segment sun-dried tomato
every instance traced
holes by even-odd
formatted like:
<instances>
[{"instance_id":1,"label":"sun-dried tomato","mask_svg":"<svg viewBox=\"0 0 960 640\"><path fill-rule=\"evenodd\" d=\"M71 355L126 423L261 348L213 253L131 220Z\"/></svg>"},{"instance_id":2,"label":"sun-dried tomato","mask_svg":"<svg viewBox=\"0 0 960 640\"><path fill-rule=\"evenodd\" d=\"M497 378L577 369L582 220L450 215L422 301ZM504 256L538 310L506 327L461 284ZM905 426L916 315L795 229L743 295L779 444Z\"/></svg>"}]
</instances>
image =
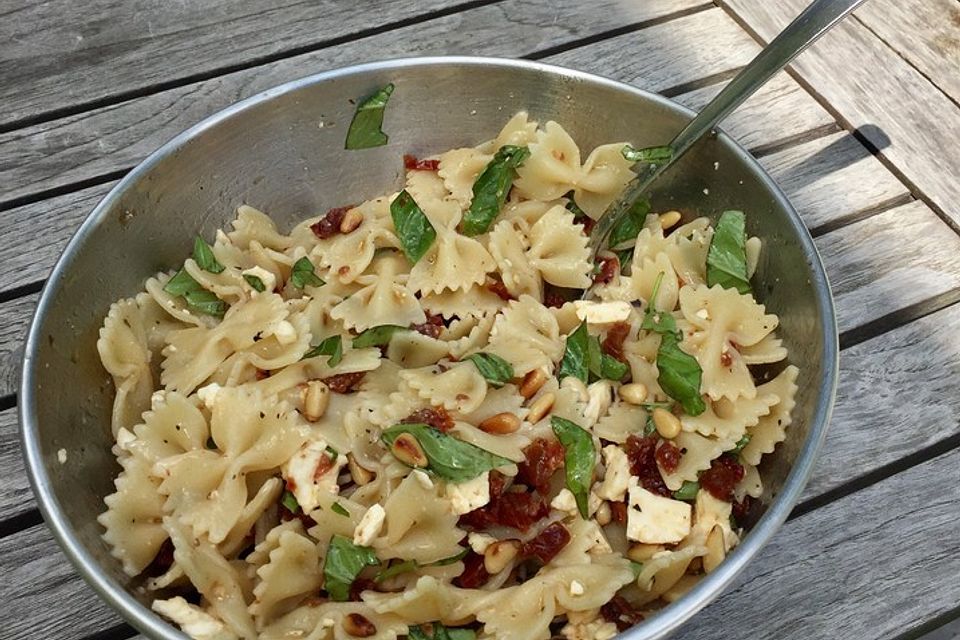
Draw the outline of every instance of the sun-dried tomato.
<instances>
[{"instance_id":1,"label":"sun-dried tomato","mask_svg":"<svg viewBox=\"0 0 960 640\"><path fill-rule=\"evenodd\" d=\"M679 465L682 455L680 449L671 442L665 441L656 449L655 456L657 461L662 469L668 473L673 473Z\"/></svg>"},{"instance_id":2,"label":"sun-dried tomato","mask_svg":"<svg viewBox=\"0 0 960 640\"><path fill-rule=\"evenodd\" d=\"M361 601L361 592L369 590L376 590L377 584L374 580L362 577L357 577L350 586L349 593L350 601Z\"/></svg>"},{"instance_id":3,"label":"sun-dried tomato","mask_svg":"<svg viewBox=\"0 0 960 640\"><path fill-rule=\"evenodd\" d=\"M317 222L310 226L311 231L320 239L329 239L340 232L340 227L346 212L355 207L354 204L342 207L332 208Z\"/></svg>"},{"instance_id":4,"label":"sun-dried tomato","mask_svg":"<svg viewBox=\"0 0 960 640\"><path fill-rule=\"evenodd\" d=\"M154 558L144 572L147 576L156 577L164 574L170 569L174 561L174 545L168 537L163 543L158 550Z\"/></svg>"},{"instance_id":5,"label":"sun-dried tomato","mask_svg":"<svg viewBox=\"0 0 960 640\"><path fill-rule=\"evenodd\" d=\"M484 584L489 580L490 575L485 569L483 556L471 551L463 558L464 570L458 577L453 580L454 584L462 588L468 588L473 589L478 588Z\"/></svg>"},{"instance_id":6,"label":"sun-dried tomato","mask_svg":"<svg viewBox=\"0 0 960 640\"><path fill-rule=\"evenodd\" d=\"M410 327L411 330L432 338L438 338L440 334L445 327L442 316L439 315L427 314L425 322L420 324L412 324Z\"/></svg>"},{"instance_id":7,"label":"sun-dried tomato","mask_svg":"<svg viewBox=\"0 0 960 640\"><path fill-rule=\"evenodd\" d=\"M705 489L716 498L723 501L732 502L734 497L733 493L736 485L743 479L745 472L743 466L739 464L735 458L731 456L724 455L713 461L710 468L702 474L699 479L701 487Z\"/></svg>"},{"instance_id":8,"label":"sun-dried tomato","mask_svg":"<svg viewBox=\"0 0 960 640\"><path fill-rule=\"evenodd\" d=\"M733 363L733 359L728 349L721 352L720 359L721 366L725 368L730 368Z\"/></svg>"},{"instance_id":9,"label":"sun-dried tomato","mask_svg":"<svg viewBox=\"0 0 960 640\"><path fill-rule=\"evenodd\" d=\"M621 596L616 596L601 607L600 611L603 618L608 621L614 623L617 627L618 631L624 631L637 624L644 619L643 615L624 598Z\"/></svg>"},{"instance_id":10,"label":"sun-dried tomato","mask_svg":"<svg viewBox=\"0 0 960 640\"><path fill-rule=\"evenodd\" d=\"M343 394L349 393L353 391L355 386L363 379L365 372L353 372L335 375L322 380L332 392Z\"/></svg>"},{"instance_id":11,"label":"sun-dried tomato","mask_svg":"<svg viewBox=\"0 0 960 640\"><path fill-rule=\"evenodd\" d=\"M521 551L521 555L528 558L537 558L542 564L547 564L568 544L571 538L569 531L560 522L555 522L546 527L543 531L531 540L523 544Z\"/></svg>"},{"instance_id":12,"label":"sun-dried tomato","mask_svg":"<svg viewBox=\"0 0 960 640\"><path fill-rule=\"evenodd\" d=\"M596 222L595 220L584 214L580 214L575 216L573 223L583 225L583 233L588 236L589 236Z\"/></svg>"},{"instance_id":13,"label":"sun-dried tomato","mask_svg":"<svg viewBox=\"0 0 960 640\"><path fill-rule=\"evenodd\" d=\"M564 464L564 447L557 441L552 439L538 438L524 449L525 460L519 464L518 479L528 485L536 489L542 493L548 489L550 479L553 475Z\"/></svg>"},{"instance_id":14,"label":"sun-dried tomato","mask_svg":"<svg viewBox=\"0 0 960 640\"><path fill-rule=\"evenodd\" d=\"M324 475L334 467L335 459L336 456L333 456L327 451L320 459L314 471L314 480L317 481Z\"/></svg>"},{"instance_id":15,"label":"sun-dried tomato","mask_svg":"<svg viewBox=\"0 0 960 640\"><path fill-rule=\"evenodd\" d=\"M512 527L526 532L533 524L549 515L550 507L544 496L521 485L514 485L507 491L495 486L491 480L491 499L487 505L461 516L459 522L460 526L476 530L481 530L496 525Z\"/></svg>"},{"instance_id":16,"label":"sun-dried tomato","mask_svg":"<svg viewBox=\"0 0 960 640\"><path fill-rule=\"evenodd\" d=\"M602 351L608 355L622 362L625 360L623 348L624 342L628 335L631 329L630 325L625 322L617 322L610 327L601 345Z\"/></svg>"},{"instance_id":17,"label":"sun-dried tomato","mask_svg":"<svg viewBox=\"0 0 960 640\"><path fill-rule=\"evenodd\" d=\"M401 423L408 424L427 424L443 432L446 432L452 429L455 422L443 406L420 409L415 411L407 417L400 421Z\"/></svg>"},{"instance_id":18,"label":"sun-dried tomato","mask_svg":"<svg viewBox=\"0 0 960 640\"><path fill-rule=\"evenodd\" d=\"M440 160L436 159L421 160L410 154L405 154L403 157L405 169L409 171L414 170L437 171L439 167Z\"/></svg>"},{"instance_id":19,"label":"sun-dried tomato","mask_svg":"<svg viewBox=\"0 0 960 640\"><path fill-rule=\"evenodd\" d=\"M625 502L622 501L618 502L611 502L609 503L611 511L611 520L616 523L623 524L627 522L627 507Z\"/></svg>"},{"instance_id":20,"label":"sun-dried tomato","mask_svg":"<svg viewBox=\"0 0 960 640\"><path fill-rule=\"evenodd\" d=\"M563 294L556 289L548 285L545 287L544 294L544 300L543 304L548 307L555 308L561 308L567 301Z\"/></svg>"},{"instance_id":21,"label":"sun-dried tomato","mask_svg":"<svg viewBox=\"0 0 960 640\"><path fill-rule=\"evenodd\" d=\"M608 256L600 259L597 271L594 275L593 279L594 283L601 284L609 283L620 270L619 260L614 256Z\"/></svg>"},{"instance_id":22,"label":"sun-dried tomato","mask_svg":"<svg viewBox=\"0 0 960 640\"><path fill-rule=\"evenodd\" d=\"M652 436L643 437L636 435L631 435L626 442L626 453L630 463L631 474L638 477L640 485L652 493L663 496L670 496L671 493L664 483L656 461L656 451L657 439Z\"/></svg>"},{"instance_id":23,"label":"sun-dried tomato","mask_svg":"<svg viewBox=\"0 0 960 640\"><path fill-rule=\"evenodd\" d=\"M743 526L745 525L756 501L755 499L748 495L745 495L740 501L733 501L732 508L732 514L738 525Z\"/></svg>"},{"instance_id":24,"label":"sun-dried tomato","mask_svg":"<svg viewBox=\"0 0 960 640\"><path fill-rule=\"evenodd\" d=\"M259 381L267 378L271 376L271 372L269 370L257 369L255 373L255 379Z\"/></svg>"},{"instance_id":25,"label":"sun-dried tomato","mask_svg":"<svg viewBox=\"0 0 960 640\"><path fill-rule=\"evenodd\" d=\"M485 284L487 289L505 301L509 301L514 299L504 283L499 279L495 278Z\"/></svg>"}]
</instances>

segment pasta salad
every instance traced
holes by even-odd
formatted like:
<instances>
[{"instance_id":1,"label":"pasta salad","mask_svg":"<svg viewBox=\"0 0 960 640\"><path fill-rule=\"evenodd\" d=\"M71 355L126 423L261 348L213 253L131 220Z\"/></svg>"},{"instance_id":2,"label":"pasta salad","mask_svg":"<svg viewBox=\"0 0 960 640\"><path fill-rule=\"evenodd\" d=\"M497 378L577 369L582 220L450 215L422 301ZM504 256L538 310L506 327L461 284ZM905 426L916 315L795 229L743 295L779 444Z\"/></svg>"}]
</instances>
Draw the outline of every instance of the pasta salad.
<instances>
[{"instance_id":1,"label":"pasta salad","mask_svg":"<svg viewBox=\"0 0 960 640\"><path fill-rule=\"evenodd\" d=\"M623 142L599 146L586 156L558 123L536 124L521 112L493 140L423 160L407 156L404 190L306 219L284 234L264 212L241 205L229 231L218 231L212 245L199 236L182 266L147 279L144 291L111 306L96 346L116 388L111 425L120 469L100 520L113 555L159 612L196 640L277 639L610 638L679 597L715 568L738 542L751 506L763 489L757 466L786 437L799 373L776 334L778 319L753 298L750 283L761 242L747 237L743 213L726 211L713 222L635 204L596 263L591 262L586 233L631 178L636 150Z\"/></svg>"}]
</instances>

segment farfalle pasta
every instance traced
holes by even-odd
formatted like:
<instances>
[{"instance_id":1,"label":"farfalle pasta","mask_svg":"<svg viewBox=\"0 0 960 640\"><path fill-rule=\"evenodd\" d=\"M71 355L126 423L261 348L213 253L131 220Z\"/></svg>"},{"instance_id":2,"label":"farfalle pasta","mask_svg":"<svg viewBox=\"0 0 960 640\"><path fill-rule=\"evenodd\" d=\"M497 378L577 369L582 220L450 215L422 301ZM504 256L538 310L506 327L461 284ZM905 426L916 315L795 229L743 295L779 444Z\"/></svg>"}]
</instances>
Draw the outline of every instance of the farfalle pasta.
<instances>
[{"instance_id":1,"label":"farfalle pasta","mask_svg":"<svg viewBox=\"0 0 960 640\"><path fill-rule=\"evenodd\" d=\"M684 220L676 212L648 213L615 230L616 246L592 262L587 231L633 175L626 143L606 144L585 155L559 123L538 124L521 112L492 140L420 160L406 156L403 190L307 218L286 233L265 213L243 204L229 230L218 232L211 244L197 237L191 257L146 281L143 293L116 302L106 315L97 348L117 390L111 419L119 474L100 520L110 552L153 598L153 609L197 640L411 638L606 639L649 616L690 589L738 543L762 489L763 458L787 437L799 376L777 331L779 318L752 295L750 280L761 242L747 236L741 212Z\"/></svg>"}]
</instances>

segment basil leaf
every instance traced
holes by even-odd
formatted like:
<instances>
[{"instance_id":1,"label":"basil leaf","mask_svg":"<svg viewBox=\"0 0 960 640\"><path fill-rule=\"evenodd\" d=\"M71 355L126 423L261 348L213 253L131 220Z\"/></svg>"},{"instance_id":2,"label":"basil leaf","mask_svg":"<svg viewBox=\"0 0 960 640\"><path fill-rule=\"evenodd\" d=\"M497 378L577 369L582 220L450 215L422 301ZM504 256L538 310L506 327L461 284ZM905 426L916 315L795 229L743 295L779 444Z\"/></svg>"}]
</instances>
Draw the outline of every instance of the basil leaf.
<instances>
[{"instance_id":1,"label":"basil leaf","mask_svg":"<svg viewBox=\"0 0 960 640\"><path fill-rule=\"evenodd\" d=\"M742 293L749 293L751 289L747 272L745 218L742 211L724 211L717 222L707 255L706 278L708 286L718 284L725 288L733 288Z\"/></svg>"},{"instance_id":2,"label":"basil leaf","mask_svg":"<svg viewBox=\"0 0 960 640\"><path fill-rule=\"evenodd\" d=\"M619 382L624 378L629 370L628 365L605 353L601 357L601 377L607 379Z\"/></svg>"},{"instance_id":3,"label":"basil leaf","mask_svg":"<svg viewBox=\"0 0 960 640\"><path fill-rule=\"evenodd\" d=\"M288 490L285 490L282 495L281 500L282 505L290 512L296 514L300 510L300 506L294 494Z\"/></svg>"},{"instance_id":4,"label":"basil leaf","mask_svg":"<svg viewBox=\"0 0 960 640\"><path fill-rule=\"evenodd\" d=\"M684 481L680 489L673 492L673 499L684 501L694 500L700 488L698 481Z\"/></svg>"},{"instance_id":5,"label":"basil leaf","mask_svg":"<svg viewBox=\"0 0 960 640\"><path fill-rule=\"evenodd\" d=\"M615 252L619 261L621 274L630 275L630 271L634 252L634 248L630 248Z\"/></svg>"},{"instance_id":6,"label":"basil leaf","mask_svg":"<svg viewBox=\"0 0 960 640\"><path fill-rule=\"evenodd\" d=\"M656 433L656 428L655 424L652 419L652 414L648 414L644 427L643 432L643 436L650 436Z\"/></svg>"},{"instance_id":7,"label":"basil leaf","mask_svg":"<svg viewBox=\"0 0 960 640\"><path fill-rule=\"evenodd\" d=\"M452 556L434 562L425 566L447 566L453 564L462 560L468 554L470 550L468 548L464 548L462 551Z\"/></svg>"},{"instance_id":8,"label":"basil leaf","mask_svg":"<svg viewBox=\"0 0 960 640\"><path fill-rule=\"evenodd\" d=\"M337 514L346 517L350 517L350 513L338 502L334 502L331 507L332 511Z\"/></svg>"},{"instance_id":9,"label":"basil leaf","mask_svg":"<svg viewBox=\"0 0 960 640\"><path fill-rule=\"evenodd\" d=\"M658 333L662 335L669 334L679 337L679 332L677 328L675 318L668 312L658 312L655 307L658 294L664 274L661 271L658 275L654 285L653 290L648 302L641 328Z\"/></svg>"},{"instance_id":10,"label":"basil leaf","mask_svg":"<svg viewBox=\"0 0 960 640\"><path fill-rule=\"evenodd\" d=\"M199 235L195 237L194 243L193 258L199 267L205 271L216 274L223 272L225 268L216 258L210 246Z\"/></svg>"},{"instance_id":11,"label":"basil leaf","mask_svg":"<svg viewBox=\"0 0 960 640\"><path fill-rule=\"evenodd\" d=\"M473 196L469 210L465 213L461 226L461 232L468 236L475 236L486 232L502 209L516 175L516 170L526 160L530 153L528 148L509 145L505 145L498 150L473 185Z\"/></svg>"},{"instance_id":12,"label":"basil leaf","mask_svg":"<svg viewBox=\"0 0 960 640\"><path fill-rule=\"evenodd\" d=\"M509 460L442 432L427 425L415 424L398 424L384 431L380 438L389 448L400 434L407 433L413 436L421 446L428 461L427 470L446 480L456 483L469 481L492 469L511 464Z\"/></svg>"},{"instance_id":13,"label":"basil leaf","mask_svg":"<svg viewBox=\"0 0 960 640\"><path fill-rule=\"evenodd\" d=\"M387 144L389 137L382 130L384 111L388 101L394 89L394 85L391 82L364 100L358 105L348 130L345 142L345 149L354 150L377 147Z\"/></svg>"},{"instance_id":14,"label":"basil leaf","mask_svg":"<svg viewBox=\"0 0 960 640\"><path fill-rule=\"evenodd\" d=\"M673 155L672 147L666 146L659 146L637 149L628 143L621 151L624 158L631 162L642 162L654 164L666 164L672 159Z\"/></svg>"},{"instance_id":15,"label":"basil leaf","mask_svg":"<svg viewBox=\"0 0 960 640\"><path fill-rule=\"evenodd\" d=\"M352 342L352 346L357 349L377 346L379 347L388 345L393 335L399 331L409 331L408 327L396 325L380 325L368 329L360 333Z\"/></svg>"},{"instance_id":16,"label":"basil leaf","mask_svg":"<svg viewBox=\"0 0 960 640\"><path fill-rule=\"evenodd\" d=\"M396 576L416 570L420 566L418 562L414 560L405 560L405 561L391 565L382 570L374 577L374 581L379 583Z\"/></svg>"},{"instance_id":17,"label":"basil leaf","mask_svg":"<svg viewBox=\"0 0 960 640\"><path fill-rule=\"evenodd\" d=\"M471 360L483 377L494 387L502 387L506 382L514 377L514 369L510 363L496 355L482 352L478 352L466 357L465 360Z\"/></svg>"},{"instance_id":18,"label":"basil leaf","mask_svg":"<svg viewBox=\"0 0 960 640\"><path fill-rule=\"evenodd\" d=\"M342 359L342 338L338 334L325 339L319 344L308 351L301 359L302 360L324 355L329 356L327 363L328 366L333 367L337 365Z\"/></svg>"},{"instance_id":19,"label":"basil leaf","mask_svg":"<svg viewBox=\"0 0 960 640\"><path fill-rule=\"evenodd\" d=\"M436 238L436 232L429 220L408 192L403 189L390 205L391 216L404 253L411 263L416 263L428 250Z\"/></svg>"},{"instance_id":20,"label":"basil leaf","mask_svg":"<svg viewBox=\"0 0 960 640\"><path fill-rule=\"evenodd\" d=\"M265 285L261 279L257 276L249 274L244 274L243 276L246 282L254 289L259 292L265 292Z\"/></svg>"},{"instance_id":21,"label":"basil leaf","mask_svg":"<svg viewBox=\"0 0 960 640\"><path fill-rule=\"evenodd\" d=\"M588 354L587 361L589 374L591 374L586 382L590 382L590 378L602 378L602 352L598 336L594 336L588 335Z\"/></svg>"},{"instance_id":22,"label":"basil leaf","mask_svg":"<svg viewBox=\"0 0 960 640\"><path fill-rule=\"evenodd\" d=\"M590 342L586 322L583 322L575 331L567 336L564 354L559 368L558 379L562 380L565 376L572 376L581 380L586 384L589 376L589 356Z\"/></svg>"},{"instance_id":23,"label":"basil leaf","mask_svg":"<svg viewBox=\"0 0 960 640\"><path fill-rule=\"evenodd\" d=\"M657 356L658 382L665 393L679 402L687 414L693 416L699 415L705 411L706 406L700 392L702 371L695 357L685 352L680 348L677 336L671 333L667 333L662 336Z\"/></svg>"},{"instance_id":24,"label":"basil leaf","mask_svg":"<svg viewBox=\"0 0 960 640\"><path fill-rule=\"evenodd\" d=\"M735 445L735 447L729 452L735 455L739 455L746 446L750 442L751 438L750 434L745 434Z\"/></svg>"},{"instance_id":25,"label":"basil leaf","mask_svg":"<svg viewBox=\"0 0 960 640\"><path fill-rule=\"evenodd\" d=\"M626 243L635 242L639 233L643 228L647 216L651 209L649 202L644 199L640 199L634 203L626 213L619 219L614 227L611 231L608 240L608 247L612 250L616 250Z\"/></svg>"},{"instance_id":26,"label":"basil leaf","mask_svg":"<svg viewBox=\"0 0 960 640\"><path fill-rule=\"evenodd\" d=\"M575 220L589 217L577 204L574 199L574 191L571 190L563 196L569 200L565 206L566 209L574 214Z\"/></svg>"},{"instance_id":27,"label":"basil leaf","mask_svg":"<svg viewBox=\"0 0 960 640\"><path fill-rule=\"evenodd\" d=\"M644 565L641 563L633 561L630 561L632 571L635 579L637 579L642 571Z\"/></svg>"},{"instance_id":28,"label":"basil leaf","mask_svg":"<svg viewBox=\"0 0 960 640\"><path fill-rule=\"evenodd\" d=\"M591 434L575 423L557 416L551 416L551 426L556 436L565 449L564 459L566 479L566 487L574 494L579 512L585 520L589 517L588 504L588 497L593 478L596 451Z\"/></svg>"},{"instance_id":29,"label":"basil leaf","mask_svg":"<svg viewBox=\"0 0 960 640\"><path fill-rule=\"evenodd\" d=\"M189 309L194 311L219 318L223 317L228 307L227 303L219 299L214 293L203 289L194 291L190 291L183 295Z\"/></svg>"},{"instance_id":30,"label":"basil leaf","mask_svg":"<svg viewBox=\"0 0 960 640\"><path fill-rule=\"evenodd\" d=\"M434 622L429 624L432 629L432 635L428 634L425 626L413 626L408 629L408 640L475 640L476 636L475 632L471 629L467 628L448 628L439 622Z\"/></svg>"},{"instance_id":31,"label":"basil leaf","mask_svg":"<svg viewBox=\"0 0 960 640\"><path fill-rule=\"evenodd\" d=\"M191 291L197 291L202 289L201 285L182 267L166 284L162 290L175 296L182 296Z\"/></svg>"},{"instance_id":32,"label":"basil leaf","mask_svg":"<svg viewBox=\"0 0 960 640\"><path fill-rule=\"evenodd\" d=\"M349 600L351 586L365 566L377 566L380 562L372 548L355 545L348 538L333 534L324 564L324 586L332 600L341 602Z\"/></svg>"},{"instance_id":33,"label":"basil leaf","mask_svg":"<svg viewBox=\"0 0 960 640\"><path fill-rule=\"evenodd\" d=\"M295 262L292 268L290 280L294 287L302 289L307 285L317 287L324 285L326 283L315 274L314 265L305 255Z\"/></svg>"}]
</instances>

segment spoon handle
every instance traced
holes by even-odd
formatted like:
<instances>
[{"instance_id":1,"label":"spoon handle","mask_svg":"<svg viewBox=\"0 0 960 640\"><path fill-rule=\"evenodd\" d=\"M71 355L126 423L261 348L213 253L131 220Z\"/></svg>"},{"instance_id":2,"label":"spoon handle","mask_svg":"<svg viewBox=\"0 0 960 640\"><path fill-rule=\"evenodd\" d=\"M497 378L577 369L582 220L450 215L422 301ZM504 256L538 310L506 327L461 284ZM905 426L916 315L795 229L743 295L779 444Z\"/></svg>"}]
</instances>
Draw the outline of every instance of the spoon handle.
<instances>
[{"instance_id":1,"label":"spoon handle","mask_svg":"<svg viewBox=\"0 0 960 640\"><path fill-rule=\"evenodd\" d=\"M795 57L866 0L815 0L799 15L767 46L711 101L688 124L669 144L672 154L668 163L651 163L634 166L637 175L598 221L591 233L590 243L594 260L598 251L604 247L611 230L656 178L691 147L699 139L710 131Z\"/></svg>"}]
</instances>

